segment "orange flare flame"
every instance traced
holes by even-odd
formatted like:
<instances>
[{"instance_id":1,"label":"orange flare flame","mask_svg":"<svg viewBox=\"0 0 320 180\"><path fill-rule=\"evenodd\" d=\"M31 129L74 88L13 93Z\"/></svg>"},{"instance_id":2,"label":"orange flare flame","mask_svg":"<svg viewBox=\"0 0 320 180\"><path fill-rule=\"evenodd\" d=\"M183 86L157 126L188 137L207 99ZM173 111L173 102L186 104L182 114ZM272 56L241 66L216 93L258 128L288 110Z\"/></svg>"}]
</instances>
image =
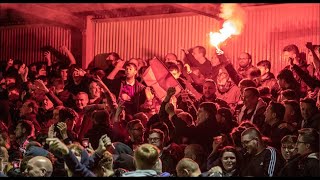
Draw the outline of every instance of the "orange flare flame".
<instances>
[{"instance_id":1,"label":"orange flare flame","mask_svg":"<svg viewBox=\"0 0 320 180\"><path fill-rule=\"evenodd\" d=\"M240 30L236 28L235 24L230 20L226 21L225 21L223 25L223 28L218 31L220 32L214 32L216 33L210 32L210 44L217 48L219 50L221 49L218 46L219 44L223 42L227 39L233 35L240 34Z\"/></svg>"}]
</instances>

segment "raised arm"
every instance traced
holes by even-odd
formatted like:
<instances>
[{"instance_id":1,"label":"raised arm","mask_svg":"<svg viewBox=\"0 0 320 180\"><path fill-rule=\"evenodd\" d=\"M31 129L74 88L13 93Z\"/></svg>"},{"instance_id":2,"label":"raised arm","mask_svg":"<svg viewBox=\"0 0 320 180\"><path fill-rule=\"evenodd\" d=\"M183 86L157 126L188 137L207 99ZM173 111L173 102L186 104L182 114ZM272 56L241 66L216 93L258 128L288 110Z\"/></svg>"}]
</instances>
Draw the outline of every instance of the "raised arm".
<instances>
[{"instance_id":1,"label":"raised arm","mask_svg":"<svg viewBox=\"0 0 320 180\"><path fill-rule=\"evenodd\" d=\"M320 81L312 77L311 77L309 73L304 71L298 66L294 64L293 65L293 60L290 60L290 65L291 69L297 73L297 74L307 85L308 86L313 89L317 88L315 87L320 87Z\"/></svg>"},{"instance_id":2,"label":"raised arm","mask_svg":"<svg viewBox=\"0 0 320 180\"><path fill-rule=\"evenodd\" d=\"M71 52L67 47L63 45L63 46L60 47L60 49L64 52L65 52L68 57L70 61L70 65L75 64L76 64L76 62L75 58Z\"/></svg>"},{"instance_id":3,"label":"raised arm","mask_svg":"<svg viewBox=\"0 0 320 180\"><path fill-rule=\"evenodd\" d=\"M111 111L114 111L116 109L117 105L115 96L113 94L101 79L99 76L97 76L93 78L102 89L104 94L105 94L107 101L108 106L110 107Z\"/></svg>"},{"instance_id":4,"label":"raised arm","mask_svg":"<svg viewBox=\"0 0 320 180\"><path fill-rule=\"evenodd\" d=\"M217 51L217 56L220 62L220 63L224 64L225 68L229 75L232 81L238 86L239 82L243 79L242 78L235 69L233 65L227 60L226 56L225 56L223 51Z\"/></svg>"},{"instance_id":5,"label":"raised arm","mask_svg":"<svg viewBox=\"0 0 320 180\"><path fill-rule=\"evenodd\" d=\"M70 171L71 171L75 174L76 173L84 177L96 177L96 175L92 172L84 165L80 163L74 154L70 151L66 145L57 138L48 138L45 140L49 143L50 149L53 152L60 152L68 167Z\"/></svg>"},{"instance_id":6,"label":"raised arm","mask_svg":"<svg viewBox=\"0 0 320 180\"><path fill-rule=\"evenodd\" d=\"M47 96L52 102L54 105L55 106L63 106L63 102L52 92L54 91L49 90L46 86L42 80L35 80L35 83L39 89L43 90Z\"/></svg>"},{"instance_id":7,"label":"raised arm","mask_svg":"<svg viewBox=\"0 0 320 180\"><path fill-rule=\"evenodd\" d=\"M118 60L117 64L116 64L114 69L112 71L107 77L107 79L113 80L117 74L123 67L123 65L124 65L126 61L122 60Z\"/></svg>"}]
</instances>

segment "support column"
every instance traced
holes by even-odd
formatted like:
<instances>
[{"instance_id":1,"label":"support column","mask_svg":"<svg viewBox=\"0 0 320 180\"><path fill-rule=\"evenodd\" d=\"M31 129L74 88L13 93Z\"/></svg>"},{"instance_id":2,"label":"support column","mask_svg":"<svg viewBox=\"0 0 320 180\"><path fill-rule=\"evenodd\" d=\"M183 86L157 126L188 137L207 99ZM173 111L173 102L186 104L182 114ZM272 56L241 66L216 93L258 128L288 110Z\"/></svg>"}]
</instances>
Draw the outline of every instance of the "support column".
<instances>
[{"instance_id":1,"label":"support column","mask_svg":"<svg viewBox=\"0 0 320 180\"><path fill-rule=\"evenodd\" d=\"M94 56L94 24L92 20L93 16L86 16L85 28L82 32L82 45L83 43L82 50L82 68L85 69L88 67L89 63L93 60Z\"/></svg>"}]
</instances>

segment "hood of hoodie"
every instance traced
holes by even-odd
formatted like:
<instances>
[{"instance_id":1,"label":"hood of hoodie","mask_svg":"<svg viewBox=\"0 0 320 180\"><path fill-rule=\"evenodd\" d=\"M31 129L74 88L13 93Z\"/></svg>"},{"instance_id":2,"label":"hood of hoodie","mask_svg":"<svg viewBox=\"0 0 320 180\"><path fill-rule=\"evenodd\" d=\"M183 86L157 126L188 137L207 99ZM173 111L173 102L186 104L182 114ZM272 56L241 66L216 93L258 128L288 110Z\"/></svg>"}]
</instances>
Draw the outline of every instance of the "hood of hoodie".
<instances>
[{"instance_id":1,"label":"hood of hoodie","mask_svg":"<svg viewBox=\"0 0 320 180\"><path fill-rule=\"evenodd\" d=\"M137 171L132 171L124 173L122 176L123 177L151 177L158 176L155 170L135 170Z\"/></svg>"},{"instance_id":2,"label":"hood of hoodie","mask_svg":"<svg viewBox=\"0 0 320 180\"><path fill-rule=\"evenodd\" d=\"M42 156L46 157L47 156L49 152L41 147L33 146L32 146L28 148L25 153L25 156Z\"/></svg>"},{"instance_id":3,"label":"hood of hoodie","mask_svg":"<svg viewBox=\"0 0 320 180\"><path fill-rule=\"evenodd\" d=\"M112 153L112 154L116 154L119 155L123 153L131 155L133 155L133 152L131 148L127 145L121 142L114 142L113 144L115 148L113 152Z\"/></svg>"}]
</instances>

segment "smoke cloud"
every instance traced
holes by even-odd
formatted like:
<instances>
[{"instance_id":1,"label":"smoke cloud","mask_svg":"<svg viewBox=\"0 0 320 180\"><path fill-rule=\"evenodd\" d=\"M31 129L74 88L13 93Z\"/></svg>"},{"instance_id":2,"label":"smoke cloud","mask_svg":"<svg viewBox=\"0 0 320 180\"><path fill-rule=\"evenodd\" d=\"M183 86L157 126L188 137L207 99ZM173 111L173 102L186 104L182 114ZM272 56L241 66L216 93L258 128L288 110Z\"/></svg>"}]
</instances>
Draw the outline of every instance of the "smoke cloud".
<instances>
[{"instance_id":1,"label":"smoke cloud","mask_svg":"<svg viewBox=\"0 0 320 180\"><path fill-rule=\"evenodd\" d=\"M241 33L246 22L246 13L244 9L238 4L232 3L222 3L220 7L220 12L219 17L225 20L226 21L231 21L232 23L235 27L236 31L234 34L234 35L238 35Z\"/></svg>"}]
</instances>

